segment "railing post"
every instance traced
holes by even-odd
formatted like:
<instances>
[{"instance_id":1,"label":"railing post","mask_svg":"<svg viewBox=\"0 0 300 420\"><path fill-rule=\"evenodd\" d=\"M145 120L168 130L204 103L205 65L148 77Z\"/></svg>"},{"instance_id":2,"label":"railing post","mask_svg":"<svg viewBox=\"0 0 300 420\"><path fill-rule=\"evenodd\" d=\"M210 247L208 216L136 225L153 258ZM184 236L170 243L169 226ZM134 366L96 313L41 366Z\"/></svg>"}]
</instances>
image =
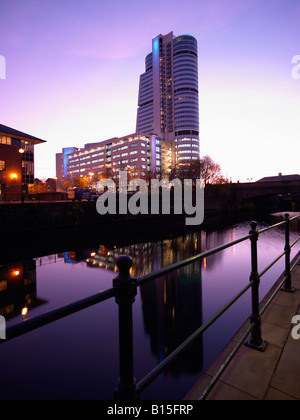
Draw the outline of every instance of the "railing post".
<instances>
[{"instance_id":1,"label":"railing post","mask_svg":"<svg viewBox=\"0 0 300 420\"><path fill-rule=\"evenodd\" d=\"M291 273L290 256L291 252L290 239L290 223L289 214L285 214L286 223L285 226L285 274L284 272L285 278L285 282L281 289L283 291L294 293L294 289L291 284Z\"/></svg>"},{"instance_id":2,"label":"railing post","mask_svg":"<svg viewBox=\"0 0 300 420\"><path fill-rule=\"evenodd\" d=\"M258 264L257 247L258 237L257 222L252 221L250 225L251 225L251 231L248 233L252 235L250 239L251 241L251 270L250 281L255 283L251 287L252 293L252 309L251 324L255 324L252 330L250 339L245 343L247 346L263 352L265 349L268 343L262 339L261 328L261 320L259 308L259 288L260 280L258 272Z\"/></svg>"},{"instance_id":3,"label":"railing post","mask_svg":"<svg viewBox=\"0 0 300 420\"><path fill-rule=\"evenodd\" d=\"M116 290L116 299L119 309L119 351L120 373L118 384L114 397L117 400L122 400L137 399L136 390L136 380L134 376L133 336L132 306L134 302L137 291L136 281L130 275L130 270L132 266L132 258L126 255L118 256L117 263L119 274L117 278L113 280L113 285Z\"/></svg>"}]
</instances>

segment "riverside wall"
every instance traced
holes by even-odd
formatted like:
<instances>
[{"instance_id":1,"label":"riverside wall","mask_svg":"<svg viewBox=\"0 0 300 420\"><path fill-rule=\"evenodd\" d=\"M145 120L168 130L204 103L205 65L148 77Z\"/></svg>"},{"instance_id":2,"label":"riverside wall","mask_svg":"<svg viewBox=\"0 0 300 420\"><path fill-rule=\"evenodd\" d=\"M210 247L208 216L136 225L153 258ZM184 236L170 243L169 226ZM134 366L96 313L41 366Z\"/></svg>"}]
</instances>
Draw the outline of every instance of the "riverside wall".
<instances>
[{"instance_id":1,"label":"riverside wall","mask_svg":"<svg viewBox=\"0 0 300 420\"><path fill-rule=\"evenodd\" d=\"M113 224L127 223L137 225L142 224L167 225L178 225L185 224L186 214L178 215L173 214L171 197L171 214L152 215L150 208L151 197L149 195L149 215L133 215L129 213L124 215L115 215L111 214L101 215L97 212L95 202L83 201L79 202L67 201L53 201L0 203L0 229L1 235L39 232L72 227L80 227L98 226L105 230L110 229ZM205 190L204 209L204 223L219 217L224 219L231 218L247 218L279 211L300 211L300 197L299 202L278 196L263 196L250 198L243 201L239 200L239 193L236 184L224 184L226 185L207 186Z\"/></svg>"},{"instance_id":2,"label":"riverside wall","mask_svg":"<svg viewBox=\"0 0 300 420\"><path fill-rule=\"evenodd\" d=\"M95 202L52 201L3 203L0 204L0 227L1 237L0 262L12 259L21 258L31 255L40 256L78 247L103 244L128 244L146 240L159 240L163 237L200 229L213 230L227 226L243 220L257 219L279 211L300 211L300 206L289 201L282 202L278 197L266 198L262 197L238 202L236 195L236 188L228 185L210 186L205 188L204 213L204 220L201 225L191 226L186 226L186 214L178 215L171 214L145 215L133 215L129 213L125 215L100 215L97 211Z\"/></svg>"}]
</instances>

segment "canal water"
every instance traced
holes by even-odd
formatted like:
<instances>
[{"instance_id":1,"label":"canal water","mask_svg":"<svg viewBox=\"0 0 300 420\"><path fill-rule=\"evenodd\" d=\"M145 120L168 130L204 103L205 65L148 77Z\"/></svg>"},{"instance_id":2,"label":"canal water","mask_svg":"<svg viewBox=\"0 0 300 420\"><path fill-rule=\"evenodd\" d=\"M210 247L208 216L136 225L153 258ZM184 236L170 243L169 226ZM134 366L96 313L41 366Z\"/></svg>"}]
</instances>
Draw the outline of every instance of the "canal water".
<instances>
[{"instance_id":1,"label":"canal water","mask_svg":"<svg viewBox=\"0 0 300 420\"><path fill-rule=\"evenodd\" d=\"M118 351L118 315L116 302L112 299L0 345L1 375L1 390L0 399L93 399L112 400L119 374ZM62 253L29 259L0 266L0 314L5 316L7 326L112 287L112 281L117 275L115 263L118 256L122 254L132 255L133 261L132 276L139 277L173 263L245 236L249 233L249 221L213 231L200 230L171 236L156 242L143 242L121 247L117 244L108 248L101 244L96 248L73 250L67 249ZM156 365L161 361L195 330L209 319L249 282L250 268L250 240L237 245L140 287L133 308L135 374L138 382ZM183 398L249 316L251 311L251 297L249 291L227 312L180 358L164 372L142 393L141 398L158 400ZM277 228L260 235L258 243L259 273L284 250L284 228ZM284 269L284 257L261 279L260 298L267 293ZM299 237L300 227L298 223L292 223L291 243ZM298 245L292 249L292 258L300 249ZM267 222L259 222L258 229L265 227ZM277 223L279 218L272 218L272 222Z\"/></svg>"}]
</instances>

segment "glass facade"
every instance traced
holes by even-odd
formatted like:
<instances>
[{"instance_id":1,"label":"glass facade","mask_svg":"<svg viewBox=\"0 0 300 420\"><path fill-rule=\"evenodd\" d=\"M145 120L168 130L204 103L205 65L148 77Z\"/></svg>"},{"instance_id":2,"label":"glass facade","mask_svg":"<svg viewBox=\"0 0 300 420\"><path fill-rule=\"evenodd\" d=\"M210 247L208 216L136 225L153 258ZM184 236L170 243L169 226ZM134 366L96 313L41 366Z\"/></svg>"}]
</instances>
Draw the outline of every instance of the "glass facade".
<instances>
[{"instance_id":1,"label":"glass facade","mask_svg":"<svg viewBox=\"0 0 300 420\"><path fill-rule=\"evenodd\" d=\"M172 32L166 36L159 35L152 40L152 52L145 57L145 72L140 77L137 117L137 131L147 133L155 133L164 140L173 142L175 149L175 159L178 164L186 163L199 158L199 99L198 76L198 52L197 41L192 35L182 35L174 37Z\"/></svg>"},{"instance_id":2,"label":"glass facade","mask_svg":"<svg viewBox=\"0 0 300 420\"><path fill-rule=\"evenodd\" d=\"M146 67L148 70L143 74L140 77L139 95L138 102L139 107L138 109L137 124L136 128L137 132L142 132L149 133L153 132L153 76L152 71L148 71L152 68L152 53L151 55L150 67L148 67L150 62L146 60Z\"/></svg>"},{"instance_id":3,"label":"glass facade","mask_svg":"<svg viewBox=\"0 0 300 420\"><path fill-rule=\"evenodd\" d=\"M197 42L195 38L189 35L184 35L174 38L174 104L175 126L175 151L176 161L179 165L194 160L199 159L199 103L198 80L198 59Z\"/></svg>"},{"instance_id":4,"label":"glass facade","mask_svg":"<svg viewBox=\"0 0 300 420\"><path fill-rule=\"evenodd\" d=\"M33 184L34 182L34 144L25 141L21 141L20 144L20 148L24 150L24 152L22 155L22 184Z\"/></svg>"}]
</instances>

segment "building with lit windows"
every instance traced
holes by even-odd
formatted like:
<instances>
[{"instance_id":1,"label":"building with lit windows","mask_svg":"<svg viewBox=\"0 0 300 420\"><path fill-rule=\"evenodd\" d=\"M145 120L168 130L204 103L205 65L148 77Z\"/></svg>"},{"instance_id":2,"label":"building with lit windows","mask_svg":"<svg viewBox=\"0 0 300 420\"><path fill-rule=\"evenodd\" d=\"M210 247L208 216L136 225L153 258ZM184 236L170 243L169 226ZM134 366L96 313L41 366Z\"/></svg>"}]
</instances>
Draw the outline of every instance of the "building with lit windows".
<instances>
[{"instance_id":1,"label":"building with lit windows","mask_svg":"<svg viewBox=\"0 0 300 420\"><path fill-rule=\"evenodd\" d=\"M94 176L98 179L102 177L117 180L119 176L119 171L127 171L129 179L153 177L160 176L163 164L168 161L168 153L164 147L163 152L160 138L154 135L147 135L140 133L134 133L120 138L114 138L97 143L91 143L85 144L83 148L75 150L74 152L67 155L67 179L72 181L81 176Z\"/></svg>"},{"instance_id":2,"label":"building with lit windows","mask_svg":"<svg viewBox=\"0 0 300 420\"><path fill-rule=\"evenodd\" d=\"M198 61L197 40L190 35L173 36L173 31L166 35L159 35L152 39L152 52L145 57L145 72L140 76L136 131L146 133L154 133L164 141L169 141L172 145L176 165L188 163L199 158L200 149L199 140L199 99L198 76Z\"/></svg>"},{"instance_id":3,"label":"building with lit windows","mask_svg":"<svg viewBox=\"0 0 300 420\"><path fill-rule=\"evenodd\" d=\"M67 173L68 165L68 155L74 153L79 149L75 147L69 147L67 148L63 148L61 153L56 153L56 170L57 186L58 186L60 190L63 186L63 180L67 179L68 177L68 171Z\"/></svg>"},{"instance_id":4,"label":"building with lit windows","mask_svg":"<svg viewBox=\"0 0 300 420\"><path fill-rule=\"evenodd\" d=\"M34 146L41 143L44 143L45 141L22 132L0 124L0 201L20 200L23 194L27 194L28 185L34 183Z\"/></svg>"},{"instance_id":5,"label":"building with lit windows","mask_svg":"<svg viewBox=\"0 0 300 420\"><path fill-rule=\"evenodd\" d=\"M58 182L63 179L67 179L71 181L80 176L102 175L112 179L117 178L120 170L127 170L132 177L167 176L176 165L186 164L198 159L200 154L199 135L199 100L198 77L198 53L197 40L191 35L173 36L173 31L166 35L158 35L152 41L152 52L145 57L145 71L140 77L136 129L136 133L120 138L114 138L97 143L86 144L83 149L67 148L56 155L56 165Z\"/></svg>"}]
</instances>

